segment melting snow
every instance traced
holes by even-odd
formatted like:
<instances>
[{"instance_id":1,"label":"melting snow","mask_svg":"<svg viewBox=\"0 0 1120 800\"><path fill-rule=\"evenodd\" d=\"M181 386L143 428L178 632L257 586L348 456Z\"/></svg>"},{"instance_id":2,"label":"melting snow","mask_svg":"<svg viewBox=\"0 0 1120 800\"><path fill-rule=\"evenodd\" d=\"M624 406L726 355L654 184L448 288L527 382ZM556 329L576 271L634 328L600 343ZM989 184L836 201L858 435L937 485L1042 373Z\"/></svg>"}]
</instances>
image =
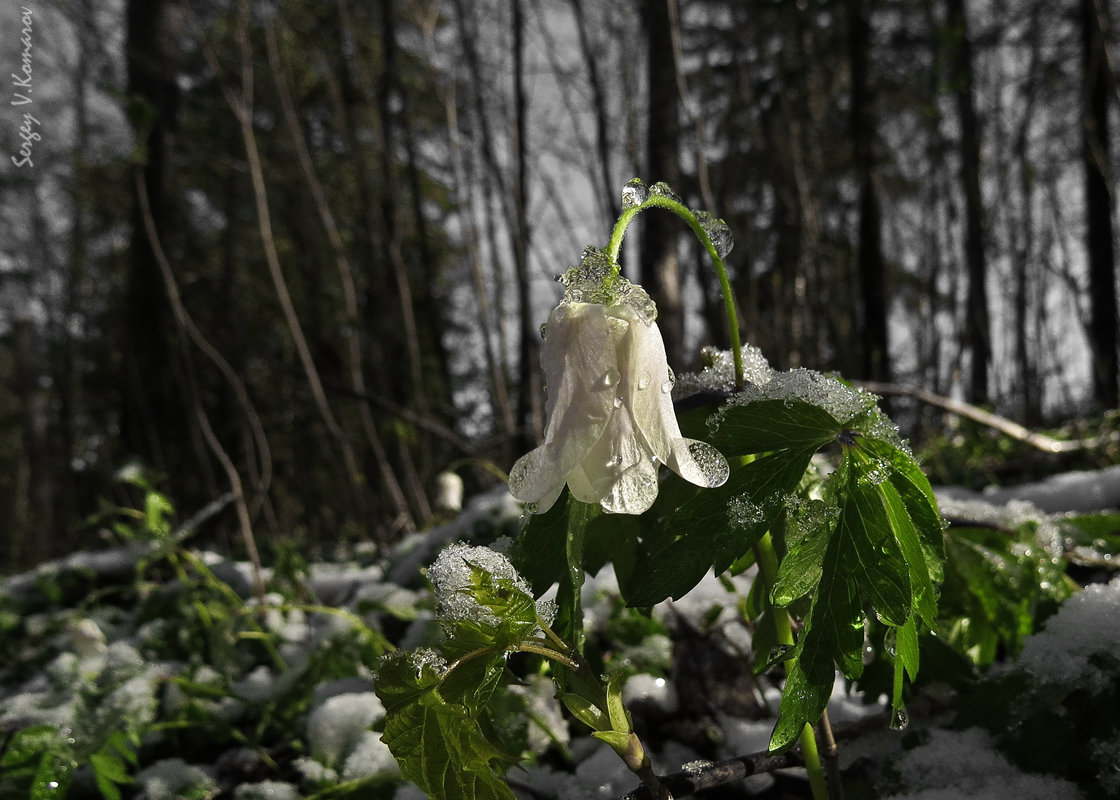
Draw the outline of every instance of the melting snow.
<instances>
[{"instance_id":1,"label":"melting snow","mask_svg":"<svg viewBox=\"0 0 1120 800\"><path fill-rule=\"evenodd\" d=\"M988 735L979 729L960 731L934 729L929 732L929 740L902 755L894 764L905 781L906 789L883 800L1024 800L1031 798L1050 800L1078 800L1082 796L1072 784L1054 777L1031 775L1021 772L994 748Z\"/></svg>"}]
</instances>

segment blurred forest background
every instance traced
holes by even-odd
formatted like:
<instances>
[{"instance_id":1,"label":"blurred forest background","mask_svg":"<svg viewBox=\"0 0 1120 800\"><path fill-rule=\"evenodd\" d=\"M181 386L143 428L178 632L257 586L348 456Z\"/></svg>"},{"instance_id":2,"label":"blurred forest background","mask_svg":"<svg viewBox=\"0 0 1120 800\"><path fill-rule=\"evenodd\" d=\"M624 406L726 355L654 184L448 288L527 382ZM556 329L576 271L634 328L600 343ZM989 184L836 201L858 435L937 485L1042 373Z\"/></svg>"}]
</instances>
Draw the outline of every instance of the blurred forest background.
<instances>
[{"instance_id":1,"label":"blurred forest background","mask_svg":"<svg viewBox=\"0 0 1120 800\"><path fill-rule=\"evenodd\" d=\"M437 474L453 468L471 492L494 484L543 427L537 331L561 292L553 280L590 244L605 244L627 179L666 180L690 205L726 219L738 243L728 259L746 337L777 366L837 370L847 378L904 383L987 407L1030 426L1118 406L1114 156L1118 105L1116 5L1108 0L398 0L17 0L0 10L0 74L33 68L34 104L16 107L0 94L0 216L0 573L99 542L91 516L104 501L124 502L118 470L138 464L173 497L183 517L220 497L232 498L210 525L235 550L250 530L263 548L368 540L385 544L438 518ZM654 294L673 368L695 370L700 345L728 346L716 282L703 254L673 216L645 213L627 240L624 271ZM41 122L31 165L15 166L24 111ZM914 410L904 432L914 437L937 418Z\"/></svg>"}]
</instances>

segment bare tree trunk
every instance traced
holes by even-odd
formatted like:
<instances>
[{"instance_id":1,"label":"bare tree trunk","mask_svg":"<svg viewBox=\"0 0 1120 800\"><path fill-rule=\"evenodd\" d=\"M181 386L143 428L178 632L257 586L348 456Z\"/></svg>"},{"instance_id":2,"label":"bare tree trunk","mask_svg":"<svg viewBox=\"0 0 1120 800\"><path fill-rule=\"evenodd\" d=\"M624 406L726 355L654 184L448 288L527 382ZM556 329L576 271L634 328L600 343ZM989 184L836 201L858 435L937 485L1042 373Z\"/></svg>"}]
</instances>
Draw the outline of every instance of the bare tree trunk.
<instances>
[{"instance_id":1,"label":"bare tree trunk","mask_svg":"<svg viewBox=\"0 0 1120 800\"><path fill-rule=\"evenodd\" d=\"M177 447L187 440L185 415L171 365L176 351L172 346L169 308L156 260L141 219L138 200L135 196L122 346L124 377L121 382L122 434L127 448L160 469L169 469L167 447ZM129 92L137 109L133 117L138 147L145 157L143 174L156 228L166 242L175 226L168 185L170 152L177 124L178 90L175 81L177 54L173 49L182 36L177 28L178 10L173 0L130 0L127 11L128 23L126 50Z\"/></svg>"},{"instance_id":2,"label":"bare tree trunk","mask_svg":"<svg viewBox=\"0 0 1120 800\"><path fill-rule=\"evenodd\" d=\"M9 545L12 563L37 563L49 557L54 539L56 487L49 433L49 394L41 382L42 364L33 320L21 316L12 321L12 349L15 390L22 412L22 443L26 466L26 481L22 481L13 511L23 511L10 524L22 534L20 543L13 541ZM24 542L28 543L26 548L19 546Z\"/></svg>"},{"instance_id":3,"label":"bare tree trunk","mask_svg":"<svg viewBox=\"0 0 1120 800\"><path fill-rule=\"evenodd\" d=\"M1033 9L1029 32L1030 42L1030 58L1019 126L1014 139L1014 153L1018 172L1021 209L1020 219L1012 223L1013 258L1016 264L1013 305L1014 309L1014 347L1016 368L1021 386L1019 416L1024 425L1037 425L1041 419L1041 388L1038 384L1038 368L1032 356L1031 329L1031 293L1038 280L1040 271L1036 263L1036 239L1034 225L1034 209L1036 204L1035 175L1029 160L1029 138L1035 114L1042 36L1040 10L1037 6Z\"/></svg>"},{"instance_id":4,"label":"bare tree trunk","mask_svg":"<svg viewBox=\"0 0 1120 800\"><path fill-rule=\"evenodd\" d=\"M583 0L571 0L579 38L582 60L588 72L588 81L592 95L592 103L595 113L596 157L598 162L601 202L605 204L610 216L608 225L619 215L619 187L614 184L610 167L610 140L609 136L610 122L605 90L599 71L599 56L591 41Z\"/></svg>"},{"instance_id":5,"label":"bare tree trunk","mask_svg":"<svg viewBox=\"0 0 1120 800\"><path fill-rule=\"evenodd\" d=\"M535 444L543 429L541 394L542 389L534 344L538 338L532 316L531 285L528 260L531 231L528 220L528 171L527 102L524 81L524 20L521 0L510 0L513 49L513 148L515 164L514 185L514 219L512 247L516 272L519 321L518 352L518 451L527 451Z\"/></svg>"},{"instance_id":6,"label":"bare tree trunk","mask_svg":"<svg viewBox=\"0 0 1120 800\"><path fill-rule=\"evenodd\" d=\"M985 249L984 213L980 181L980 126L975 106L973 83L973 63L969 29L963 0L947 0L947 26L955 47L950 66L951 81L957 104L960 127L961 182L964 191L966 235L965 256L968 281L965 338L971 354L970 369L970 399L980 406L989 402L989 370L991 359L991 336L986 281L987 272Z\"/></svg>"},{"instance_id":7,"label":"bare tree trunk","mask_svg":"<svg viewBox=\"0 0 1120 800\"><path fill-rule=\"evenodd\" d=\"M1108 26L1105 4L1097 0L1081 0L1081 23L1083 70L1082 109L1082 159L1085 172L1086 222L1086 247L1088 259L1090 307L1089 324L1089 344L1092 360L1094 400L1101 409L1116 408L1120 401L1120 374L1117 361L1118 327L1115 260L1112 216L1113 208L1109 138L1108 102L1112 81L1105 51Z\"/></svg>"},{"instance_id":8,"label":"bare tree trunk","mask_svg":"<svg viewBox=\"0 0 1120 800\"><path fill-rule=\"evenodd\" d=\"M871 106L873 101L868 72L871 38L866 0L849 0L849 52L851 75L850 131L854 149L854 161L859 189L859 219L857 269L862 303L859 336L863 352L862 365L864 375L873 380L889 381L891 372L889 357L888 324L889 309L886 272L882 250L882 225L880 204L874 181L875 160L874 149L875 128Z\"/></svg>"},{"instance_id":9,"label":"bare tree trunk","mask_svg":"<svg viewBox=\"0 0 1120 800\"><path fill-rule=\"evenodd\" d=\"M681 132L679 108L679 93L673 49L672 21L667 0L643 0L642 8L647 48L648 114L646 154L646 179L653 182L663 181L680 192L679 148ZM642 277L645 287L657 305L659 325L663 334L669 364L675 369L687 368L683 351L683 319L682 284L678 250L679 226L659 213L644 215L641 221L641 237Z\"/></svg>"}]
</instances>

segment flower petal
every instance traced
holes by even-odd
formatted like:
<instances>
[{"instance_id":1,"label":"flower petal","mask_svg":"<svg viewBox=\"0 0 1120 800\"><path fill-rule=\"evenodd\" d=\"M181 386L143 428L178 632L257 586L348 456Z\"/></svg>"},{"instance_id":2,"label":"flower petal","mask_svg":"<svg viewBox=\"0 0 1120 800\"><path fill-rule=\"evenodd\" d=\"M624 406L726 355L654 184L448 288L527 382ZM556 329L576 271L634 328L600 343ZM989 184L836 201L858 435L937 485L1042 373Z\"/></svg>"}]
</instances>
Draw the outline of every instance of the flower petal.
<instances>
[{"instance_id":1,"label":"flower petal","mask_svg":"<svg viewBox=\"0 0 1120 800\"><path fill-rule=\"evenodd\" d=\"M622 472L607 496L600 501L603 509L610 513L633 514L642 514L651 507L658 495L657 465L650 459L641 459Z\"/></svg>"},{"instance_id":2,"label":"flower petal","mask_svg":"<svg viewBox=\"0 0 1120 800\"><path fill-rule=\"evenodd\" d=\"M600 438L613 410L619 375L610 341L610 330L603 305L582 303L561 303L550 316L542 349L541 360L547 385L546 411L548 418L543 447L549 448L551 461L562 475L577 465Z\"/></svg>"},{"instance_id":3,"label":"flower petal","mask_svg":"<svg viewBox=\"0 0 1120 800\"><path fill-rule=\"evenodd\" d=\"M699 440L680 437L673 441L670 457L667 463L670 468L684 479L700 487L713 488L723 485L729 476L729 466L725 457L714 446Z\"/></svg>"},{"instance_id":4,"label":"flower petal","mask_svg":"<svg viewBox=\"0 0 1120 800\"><path fill-rule=\"evenodd\" d=\"M641 461L652 462L652 455L638 435L628 409L623 404L615 408L600 438L588 452L578 466L568 474L568 484L576 498L584 502L600 503L612 493L626 471Z\"/></svg>"},{"instance_id":5,"label":"flower petal","mask_svg":"<svg viewBox=\"0 0 1120 800\"><path fill-rule=\"evenodd\" d=\"M557 449L541 446L521 457L511 469L508 482L511 494L520 502L531 504L535 512L542 513L550 508L562 492L564 485L564 472L560 471L551 456Z\"/></svg>"}]
</instances>

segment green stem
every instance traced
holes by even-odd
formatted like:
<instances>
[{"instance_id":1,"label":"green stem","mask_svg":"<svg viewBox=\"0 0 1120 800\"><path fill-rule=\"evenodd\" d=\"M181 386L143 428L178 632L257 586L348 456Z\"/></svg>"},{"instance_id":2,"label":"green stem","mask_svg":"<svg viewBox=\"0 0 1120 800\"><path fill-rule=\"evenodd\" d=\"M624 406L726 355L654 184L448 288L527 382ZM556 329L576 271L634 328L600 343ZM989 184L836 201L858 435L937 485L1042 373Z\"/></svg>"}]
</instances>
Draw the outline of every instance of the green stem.
<instances>
[{"instance_id":1,"label":"green stem","mask_svg":"<svg viewBox=\"0 0 1120 800\"><path fill-rule=\"evenodd\" d=\"M790 646L794 646L794 637L788 613L770 604L770 594L777 576L778 566L778 559L769 533L765 533L753 548L759 571L758 579L763 582L765 603L770 612L779 644ZM811 725L806 724L800 735L799 741L804 759L814 800L829 800L829 794L822 767L814 731Z\"/></svg>"},{"instance_id":2,"label":"green stem","mask_svg":"<svg viewBox=\"0 0 1120 800\"><path fill-rule=\"evenodd\" d=\"M606 252L615 265L614 270L615 276L620 272L619 256L627 228L637 214L649 208L661 208L671 211L686 222L706 249L713 262L720 284L729 331L729 336L736 374L736 386L741 391L744 385L744 378L739 327L733 296L725 264L704 228L691 210L679 202L665 195L651 194L647 200L641 204L624 210L619 217L612 231Z\"/></svg>"}]
</instances>

